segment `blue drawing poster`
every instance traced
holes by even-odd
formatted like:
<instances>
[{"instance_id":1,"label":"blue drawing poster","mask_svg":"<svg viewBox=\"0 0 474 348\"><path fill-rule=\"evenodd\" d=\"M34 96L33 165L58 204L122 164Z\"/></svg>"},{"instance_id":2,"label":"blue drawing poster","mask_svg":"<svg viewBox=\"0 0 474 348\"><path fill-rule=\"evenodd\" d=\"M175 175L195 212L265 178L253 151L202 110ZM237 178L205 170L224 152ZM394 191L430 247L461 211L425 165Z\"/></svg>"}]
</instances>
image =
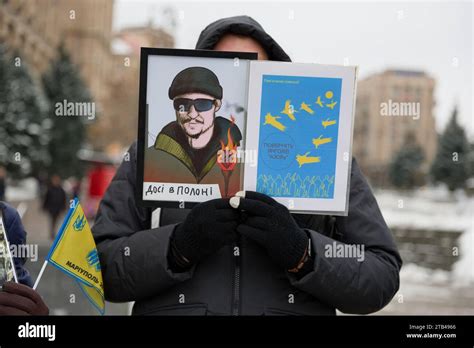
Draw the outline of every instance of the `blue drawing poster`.
<instances>
[{"instance_id":1,"label":"blue drawing poster","mask_svg":"<svg viewBox=\"0 0 474 348\"><path fill-rule=\"evenodd\" d=\"M271 75L262 75L262 82L257 179L257 190L273 197L315 198L333 198L336 162L342 78L332 78Z\"/></svg>"}]
</instances>

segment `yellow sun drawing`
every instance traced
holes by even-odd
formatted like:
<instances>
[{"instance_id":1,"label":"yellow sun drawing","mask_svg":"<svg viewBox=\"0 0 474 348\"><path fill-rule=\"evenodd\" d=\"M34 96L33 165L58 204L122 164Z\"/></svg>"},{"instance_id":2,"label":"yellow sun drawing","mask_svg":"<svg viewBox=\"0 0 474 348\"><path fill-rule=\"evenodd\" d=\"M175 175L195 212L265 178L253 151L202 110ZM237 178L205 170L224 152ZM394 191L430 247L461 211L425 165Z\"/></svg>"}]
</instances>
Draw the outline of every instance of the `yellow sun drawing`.
<instances>
[{"instance_id":1,"label":"yellow sun drawing","mask_svg":"<svg viewBox=\"0 0 474 348\"><path fill-rule=\"evenodd\" d=\"M331 99L333 96L333 92L331 91L326 91L325 96L327 99Z\"/></svg>"}]
</instances>

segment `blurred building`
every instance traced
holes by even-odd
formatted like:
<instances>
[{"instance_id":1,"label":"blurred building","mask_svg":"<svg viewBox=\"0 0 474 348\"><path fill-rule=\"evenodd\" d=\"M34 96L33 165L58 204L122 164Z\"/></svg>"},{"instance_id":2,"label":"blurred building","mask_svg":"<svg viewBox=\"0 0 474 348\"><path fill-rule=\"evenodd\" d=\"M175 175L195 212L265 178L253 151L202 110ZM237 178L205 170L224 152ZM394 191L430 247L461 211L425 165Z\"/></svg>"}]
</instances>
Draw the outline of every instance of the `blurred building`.
<instances>
[{"instance_id":1,"label":"blurred building","mask_svg":"<svg viewBox=\"0 0 474 348\"><path fill-rule=\"evenodd\" d=\"M403 70L387 70L358 81L353 147L353 153L365 173L375 185L386 185L388 181L388 169L391 161L409 136L413 136L423 150L425 158L421 166L421 171L426 173L435 155L437 143L437 134L435 128L435 119L433 115L433 108L435 104L433 93L435 85L435 80L424 72Z\"/></svg>"},{"instance_id":2,"label":"blurred building","mask_svg":"<svg viewBox=\"0 0 474 348\"><path fill-rule=\"evenodd\" d=\"M112 155L111 147L127 147L137 138L139 85L139 63L140 47L175 47L174 37L162 29L153 27L150 22L147 26L141 27L126 28L113 35L110 45L110 58L108 62L110 73L107 80L108 95L101 100L103 109L103 116L99 115L100 121L90 129L89 134L96 149L104 149Z\"/></svg>"},{"instance_id":3,"label":"blurred building","mask_svg":"<svg viewBox=\"0 0 474 348\"><path fill-rule=\"evenodd\" d=\"M94 96L98 100L102 99L106 92L103 85L108 75L107 62L109 62L113 6L113 0L68 0L0 0L3 2L0 11L0 36L1 42L6 43L7 47L13 51L19 51L22 58L26 60L30 66L33 74L41 74L49 67L51 60L55 58L59 44L63 43L70 53L73 60L79 67Z\"/></svg>"},{"instance_id":4,"label":"blurred building","mask_svg":"<svg viewBox=\"0 0 474 348\"><path fill-rule=\"evenodd\" d=\"M89 141L97 149L105 150L109 147L128 146L136 137L138 105L138 84L139 46L174 47L174 38L160 28L155 28L150 25L143 28L131 28L115 34L112 32L113 0L0 0L0 42L4 43L11 52L17 51L28 64L33 75L38 78L47 70L56 55L58 44L63 43L69 52L73 62L77 64L83 78L89 87L97 104L98 115L89 128Z\"/></svg>"}]
</instances>

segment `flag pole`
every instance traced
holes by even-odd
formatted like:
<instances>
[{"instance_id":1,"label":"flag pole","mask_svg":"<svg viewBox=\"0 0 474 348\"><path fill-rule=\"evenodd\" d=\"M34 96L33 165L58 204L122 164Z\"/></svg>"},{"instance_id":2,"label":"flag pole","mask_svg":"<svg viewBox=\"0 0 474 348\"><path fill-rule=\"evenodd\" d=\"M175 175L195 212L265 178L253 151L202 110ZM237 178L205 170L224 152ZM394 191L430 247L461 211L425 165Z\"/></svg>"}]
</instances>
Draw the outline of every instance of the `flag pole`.
<instances>
[{"instance_id":1,"label":"flag pole","mask_svg":"<svg viewBox=\"0 0 474 348\"><path fill-rule=\"evenodd\" d=\"M33 287L33 290L36 290L37 286L38 286L39 282L41 279L46 267L48 263L48 262L46 259L43 265L37 278Z\"/></svg>"}]
</instances>

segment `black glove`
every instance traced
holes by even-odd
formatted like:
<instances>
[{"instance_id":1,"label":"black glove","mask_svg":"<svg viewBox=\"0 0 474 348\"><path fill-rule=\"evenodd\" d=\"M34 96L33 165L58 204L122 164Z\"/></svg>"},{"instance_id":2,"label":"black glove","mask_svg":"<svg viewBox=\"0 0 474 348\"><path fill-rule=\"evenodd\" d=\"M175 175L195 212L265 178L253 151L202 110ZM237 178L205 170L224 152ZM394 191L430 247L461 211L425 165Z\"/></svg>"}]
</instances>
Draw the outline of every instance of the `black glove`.
<instances>
[{"instance_id":1,"label":"black glove","mask_svg":"<svg viewBox=\"0 0 474 348\"><path fill-rule=\"evenodd\" d=\"M235 241L237 235L236 230L240 216L239 212L229 206L229 199L215 199L213 200L201 203L195 206L186 217L185 221L178 225L173 233L171 243L171 265L173 269L185 269L190 266L195 264L218 250L225 245L230 244Z\"/></svg>"},{"instance_id":2,"label":"black glove","mask_svg":"<svg viewBox=\"0 0 474 348\"><path fill-rule=\"evenodd\" d=\"M0 315L49 315L49 310L39 294L34 290L24 285L11 282L7 282L3 284L2 292L0 290Z\"/></svg>"},{"instance_id":3,"label":"black glove","mask_svg":"<svg viewBox=\"0 0 474 348\"><path fill-rule=\"evenodd\" d=\"M266 195L251 191L245 191L245 198L239 197L235 197L231 198L230 203L233 207L243 211L243 220L237 228L238 232L257 243L265 249L269 255L275 262L286 270L294 269L299 266L304 259L308 252L308 245L309 239L305 231L300 228L295 221L286 207L277 202L272 198Z\"/></svg>"}]
</instances>

